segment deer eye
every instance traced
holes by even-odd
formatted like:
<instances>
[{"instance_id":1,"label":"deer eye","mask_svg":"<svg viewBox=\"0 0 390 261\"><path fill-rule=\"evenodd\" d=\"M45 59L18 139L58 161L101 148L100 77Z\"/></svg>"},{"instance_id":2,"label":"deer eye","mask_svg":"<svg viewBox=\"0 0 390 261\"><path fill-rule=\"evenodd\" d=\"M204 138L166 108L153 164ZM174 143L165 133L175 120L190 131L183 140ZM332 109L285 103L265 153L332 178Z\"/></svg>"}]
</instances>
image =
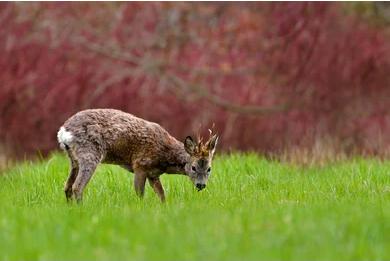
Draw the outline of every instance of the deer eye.
<instances>
[{"instance_id":1,"label":"deer eye","mask_svg":"<svg viewBox=\"0 0 390 261\"><path fill-rule=\"evenodd\" d=\"M192 171L194 171L195 173L196 170L195 166L192 166Z\"/></svg>"},{"instance_id":2,"label":"deer eye","mask_svg":"<svg viewBox=\"0 0 390 261\"><path fill-rule=\"evenodd\" d=\"M207 172L210 172L211 171L211 167L210 166L207 170Z\"/></svg>"}]
</instances>

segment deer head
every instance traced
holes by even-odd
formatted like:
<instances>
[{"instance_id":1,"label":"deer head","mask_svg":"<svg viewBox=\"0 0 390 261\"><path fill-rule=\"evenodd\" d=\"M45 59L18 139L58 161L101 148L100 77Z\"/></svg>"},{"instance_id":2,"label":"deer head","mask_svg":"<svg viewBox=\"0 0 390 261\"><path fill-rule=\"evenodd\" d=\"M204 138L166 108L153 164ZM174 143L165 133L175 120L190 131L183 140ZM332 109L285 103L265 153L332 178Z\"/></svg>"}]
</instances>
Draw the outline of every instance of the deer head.
<instances>
[{"instance_id":1,"label":"deer head","mask_svg":"<svg viewBox=\"0 0 390 261\"><path fill-rule=\"evenodd\" d=\"M211 173L211 169L212 161L215 151L218 140L218 136L214 134L214 136L210 129L210 136L208 140L204 143L200 137L196 141L190 136L186 137L184 143L184 147L186 151L190 156L189 160L185 166L185 171L198 190L199 191L205 188L209 177Z\"/></svg>"}]
</instances>

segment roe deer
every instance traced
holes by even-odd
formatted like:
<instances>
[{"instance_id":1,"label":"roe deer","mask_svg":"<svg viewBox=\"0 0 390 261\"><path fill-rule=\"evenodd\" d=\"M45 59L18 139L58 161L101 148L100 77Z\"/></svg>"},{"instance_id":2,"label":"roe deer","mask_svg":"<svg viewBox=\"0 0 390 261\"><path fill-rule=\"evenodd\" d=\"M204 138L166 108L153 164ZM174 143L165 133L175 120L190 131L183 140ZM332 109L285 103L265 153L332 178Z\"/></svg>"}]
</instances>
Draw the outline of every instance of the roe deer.
<instances>
[{"instance_id":1,"label":"roe deer","mask_svg":"<svg viewBox=\"0 0 390 261\"><path fill-rule=\"evenodd\" d=\"M71 167L70 173L64 188L67 200L74 198L78 201L82 200L83 191L99 163L106 163L119 165L135 174L134 183L135 190L138 196L143 197L146 178L162 201L165 201L164 191L158 176L164 173L188 175L198 190L204 189L211 171L211 165L218 139L218 135L212 135L210 130L210 138L204 143L198 136L198 141L194 141L190 136L186 137L184 144L173 137L159 125L118 110L110 109L89 109L77 113L67 120L60 129L57 136L61 147L66 151L70 159Z\"/></svg>"}]
</instances>

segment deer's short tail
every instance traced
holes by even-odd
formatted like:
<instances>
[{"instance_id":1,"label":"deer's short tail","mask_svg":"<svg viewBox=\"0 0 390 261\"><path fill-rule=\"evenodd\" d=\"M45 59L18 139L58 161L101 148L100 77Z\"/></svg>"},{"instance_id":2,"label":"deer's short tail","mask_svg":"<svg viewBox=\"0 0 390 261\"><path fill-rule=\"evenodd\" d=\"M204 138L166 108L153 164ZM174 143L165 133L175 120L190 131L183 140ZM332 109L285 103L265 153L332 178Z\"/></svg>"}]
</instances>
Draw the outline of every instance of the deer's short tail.
<instances>
[{"instance_id":1,"label":"deer's short tail","mask_svg":"<svg viewBox=\"0 0 390 261\"><path fill-rule=\"evenodd\" d=\"M58 132L57 134L57 138L61 148L65 150L69 150L69 146L73 139L73 136L71 132L66 130L63 126L62 126Z\"/></svg>"}]
</instances>

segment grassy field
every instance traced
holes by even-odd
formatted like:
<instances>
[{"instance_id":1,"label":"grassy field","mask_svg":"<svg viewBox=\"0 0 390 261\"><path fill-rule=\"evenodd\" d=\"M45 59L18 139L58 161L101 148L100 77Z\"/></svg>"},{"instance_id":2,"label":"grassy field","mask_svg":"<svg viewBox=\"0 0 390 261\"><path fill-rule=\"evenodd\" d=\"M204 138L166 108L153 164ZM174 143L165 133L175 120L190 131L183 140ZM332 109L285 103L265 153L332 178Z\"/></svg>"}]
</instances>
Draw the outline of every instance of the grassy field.
<instances>
[{"instance_id":1,"label":"grassy field","mask_svg":"<svg viewBox=\"0 0 390 261\"><path fill-rule=\"evenodd\" d=\"M177 175L165 175L161 177L167 194L167 203L162 205L148 185L144 201L136 198L132 183L133 175L118 167L105 165L100 166L85 192L83 205L67 204L62 189L68 170L68 160L60 154L55 154L49 160L36 163L23 163L0 176L0 260L202 260L390 260L390 162L359 159L328 165L324 167L301 168L266 160L253 154L241 155L219 156L215 161L210 182L205 191L197 192L186 177Z\"/></svg>"}]
</instances>

